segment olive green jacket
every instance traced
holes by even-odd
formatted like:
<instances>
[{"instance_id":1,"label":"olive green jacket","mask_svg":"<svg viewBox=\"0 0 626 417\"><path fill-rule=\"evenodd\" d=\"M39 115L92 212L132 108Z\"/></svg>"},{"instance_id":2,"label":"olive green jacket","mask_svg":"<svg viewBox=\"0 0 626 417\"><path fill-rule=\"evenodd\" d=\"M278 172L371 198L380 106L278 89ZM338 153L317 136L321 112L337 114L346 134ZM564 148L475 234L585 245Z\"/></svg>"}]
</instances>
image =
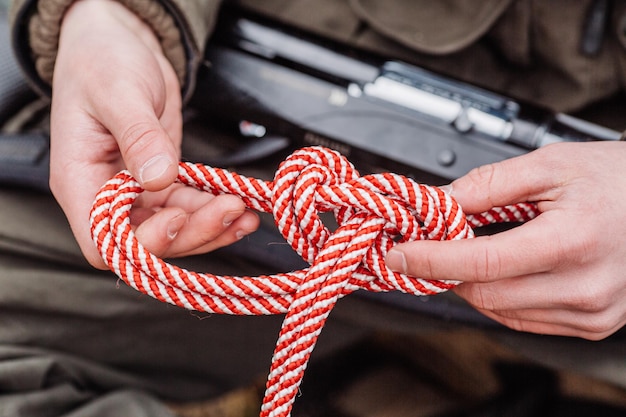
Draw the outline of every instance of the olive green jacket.
<instances>
[{"instance_id":1,"label":"olive green jacket","mask_svg":"<svg viewBox=\"0 0 626 417\"><path fill-rule=\"evenodd\" d=\"M590 25L593 6L602 3L596 0L516 0L383 0L224 0L256 11L296 26L346 43L350 45L414 63L485 87L544 105L560 111L573 111L622 91L626 82L626 2L612 2L605 21L594 29ZM193 91L193 80L202 56L203 48L218 14L220 0L119 0L150 24L161 40L165 54L173 64L187 93ZM53 69L60 23L65 10L74 0L15 0L12 11L14 44L21 63L29 77L41 91L48 91ZM597 45L588 52L580 51L585 42Z\"/></svg>"}]
</instances>

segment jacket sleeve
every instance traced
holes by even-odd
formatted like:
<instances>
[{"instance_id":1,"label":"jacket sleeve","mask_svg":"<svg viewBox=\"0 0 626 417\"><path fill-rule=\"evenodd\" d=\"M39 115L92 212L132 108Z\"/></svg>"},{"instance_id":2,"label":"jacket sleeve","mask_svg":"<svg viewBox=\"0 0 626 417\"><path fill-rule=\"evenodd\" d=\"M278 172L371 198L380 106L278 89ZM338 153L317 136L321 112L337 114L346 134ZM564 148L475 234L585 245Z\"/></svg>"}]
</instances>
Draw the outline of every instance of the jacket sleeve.
<instances>
[{"instance_id":1,"label":"jacket sleeve","mask_svg":"<svg viewBox=\"0 0 626 417\"><path fill-rule=\"evenodd\" d=\"M193 91L196 72L202 58L205 41L213 27L221 0L118 0L144 20L153 29L160 41L165 55L171 63L177 74L183 90L183 99L187 99ZM61 22L65 12L75 0L12 0L10 19L12 34L12 43L17 59L34 88L43 94L50 95L52 77L58 46Z\"/></svg>"}]
</instances>

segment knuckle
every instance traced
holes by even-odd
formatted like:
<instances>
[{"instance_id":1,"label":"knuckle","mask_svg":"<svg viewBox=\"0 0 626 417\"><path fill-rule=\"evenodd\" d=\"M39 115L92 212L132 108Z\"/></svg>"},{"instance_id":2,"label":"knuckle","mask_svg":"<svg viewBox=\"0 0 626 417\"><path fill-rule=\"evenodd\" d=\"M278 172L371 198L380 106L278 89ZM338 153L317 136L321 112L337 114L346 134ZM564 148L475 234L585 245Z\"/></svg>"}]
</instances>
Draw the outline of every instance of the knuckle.
<instances>
[{"instance_id":1,"label":"knuckle","mask_svg":"<svg viewBox=\"0 0 626 417\"><path fill-rule=\"evenodd\" d=\"M602 334L592 333L590 334L583 334L581 337L590 341L599 341L604 339L610 335L611 334Z\"/></svg>"},{"instance_id":2,"label":"knuckle","mask_svg":"<svg viewBox=\"0 0 626 417\"><path fill-rule=\"evenodd\" d=\"M118 143L120 150L123 154L138 153L142 152L151 146L158 135L158 132L154 125L148 122L137 122L125 128L120 137Z\"/></svg>"},{"instance_id":3,"label":"knuckle","mask_svg":"<svg viewBox=\"0 0 626 417\"><path fill-rule=\"evenodd\" d=\"M604 313L592 314L584 322L580 324L579 328L585 332L585 338L592 340L600 340L613 333L614 329L618 328L620 324L620 320L611 313L607 312L602 312Z\"/></svg>"},{"instance_id":4,"label":"knuckle","mask_svg":"<svg viewBox=\"0 0 626 417\"><path fill-rule=\"evenodd\" d=\"M478 167L471 170L466 177L470 184L470 186L474 192L485 192L490 189L494 181L497 169L495 164L487 164Z\"/></svg>"},{"instance_id":5,"label":"knuckle","mask_svg":"<svg viewBox=\"0 0 626 417\"><path fill-rule=\"evenodd\" d=\"M485 290L485 288L483 285L475 284L463 284L463 289L464 297L468 303L479 310L483 310L492 311L496 309L496 304L497 298L493 296L491 292Z\"/></svg>"},{"instance_id":6,"label":"knuckle","mask_svg":"<svg viewBox=\"0 0 626 417\"><path fill-rule=\"evenodd\" d=\"M478 185L487 184L491 182L495 173L495 164L486 164L475 168L471 170L467 177L469 178Z\"/></svg>"},{"instance_id":7,"label":"knuckle","mask_svg":"<svg viewBox=\"0 0 626 417\"><path fill-rule=\"evenodd\" d=\"M408 270L407 273L417 276L423 276L431 278L437 276L436 274L437 268L433 259L429 256L426 256L424 264L419 266L420 271L414 271L415 267L409 262L407 266Z\"/></svg>"},{"instance_id":8,"label":"knuckle","mask_svg":"<svg viewBox=\"0 0 626 417\"><path fill-rule=\"evenodd\" d=\"M474 275L476 282L483 283L492 282L500 276L502 268L502 263L499 255L497 251L492 251L489 246L485 245L477 253L474 262ZM485 237L485 239L489 239L489 237Z\"/></svg>"},{"instance_id":9,"label":"knuckle","mask_svg":"<svg viewBox=\"0 0 626 417\"><path fill-rule=\"evenodd\" d=\"M608 310L610 306L610 295L606 293L605 289L598 285L578 286L576 290L568 295L564 303L570 310L587 313L600 314Z\"/></svg>"},{"instance_id":10,"label":"knuckle","mask_svg":"<svg viewBox=\"0 0 626 417\"><path fill-rule=\"evenodd\" d=\"M579 231L585 237L578 239L565 238L558 234L554 236L553 249L553 256L560 261L554 263L565 268L584 265L590 263L597 254L598 248L604 243L601 238L593 233L587 233L583 230Z\"/></svg>"},{"instance_id":11,"label":"knuckle","mask_svg":"<svg viewBox=\"0 0 626 417\"><path fill-rule=\"evenodd\" d=\"M198 228L195 233L195 242L194 242L196 246L203 246L208 244L212 244L216 240L223 234L225 227L221 225L216 224L211 227L202 228Z\"/></svg>"},{"instance_id":12,"label":"knuckle","mask_svg":"<svg viewBox=\"0 0 626 417\"><path fill-rule=\"evenodd\" d=\"M500 321L503 325L515 331L520 332L530 332L534 329L525 321L517 318L502 318Z\"/></svg>"}]
</instances>

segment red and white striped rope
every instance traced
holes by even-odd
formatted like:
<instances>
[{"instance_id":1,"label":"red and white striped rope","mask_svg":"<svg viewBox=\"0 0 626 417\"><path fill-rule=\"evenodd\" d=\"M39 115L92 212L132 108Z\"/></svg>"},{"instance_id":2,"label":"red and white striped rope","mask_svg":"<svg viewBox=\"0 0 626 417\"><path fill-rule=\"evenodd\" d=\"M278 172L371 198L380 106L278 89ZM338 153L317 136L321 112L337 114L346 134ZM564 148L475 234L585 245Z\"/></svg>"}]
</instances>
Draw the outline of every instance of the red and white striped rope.
<instances>
[{"instance_id":1,"label":"red and white striped rope","mask_svg":"<svg viewBox=\"0 0 626 417\"><path fill-rule=\"evenodd\" d=\"M473 238L473 228L497 222L525 222L539 214L536 204L527 203L493 209L477 216L466 216L454 199L438 188L419 184L408 178L389 173L360 176L348 159L334 151L316 146L296 151L280 165L272 182L244 177L226 170L188 163L180 163L178 182L215 194L233 194L241 197L250 209L273 214L278 229L295 250L309 263L310 267L299 271L254 277L219 276L189 271L163 261L146 250L137 240L131 228L129 215L135 200L144 189L124 170L106 183L96 197L90 216L92 237L107 265L130 286L157 299L189 309L224 314L251 315L286 313L274 353L261 412L261 416L289 416L313 348L328 316L338 299L358 289L381 292L395 290L417 295L435 294L453 288L458 282L427 280L392 272L383 262L387 253L395 243L419 240L447 240ZM333 212L338 226L332 233L319 217L320 212Z\"/></svg>"}]
</instances>

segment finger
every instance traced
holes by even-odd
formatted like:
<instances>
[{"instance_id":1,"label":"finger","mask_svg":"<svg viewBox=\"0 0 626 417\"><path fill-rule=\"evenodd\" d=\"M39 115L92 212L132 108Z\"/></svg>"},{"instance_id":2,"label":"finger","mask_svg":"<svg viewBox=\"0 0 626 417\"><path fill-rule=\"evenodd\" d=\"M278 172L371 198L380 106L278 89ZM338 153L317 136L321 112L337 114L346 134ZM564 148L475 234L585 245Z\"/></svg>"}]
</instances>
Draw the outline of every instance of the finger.
<instances>
[{"instance_id":1,"label":"finger","mask_svg":"<svg viewBox=\"0 0 626 417\"><path fill-rule=\"evenodd\" d=\"M542 323L571 329L576 332L575 336L580 336L584 334L586 338L600 339L608 336L621 328L624 324L623 320L616 311L610 310L597 313L582 313L570 310L554 309L525 309L521 310L490 311L500 322L509 326L524 323L527 327L531 323L538 325ZM478 310L484 313L485 311Z\"/></svg>"},{"instance_id":2,"label":"finger","mask_svg":"<svg viewBox=\"0 0 626 417\"><path fill-rule=\"evenodd\" d=\"M569 271L564 274L538 274L525 277L518 277L491 283L464 283L455 288L454 292L477 309L484 311L491 311L504 317L539 321L547 319L546 312L555 312L550 321L564 325L577 326L588 331L600 332L614 327L620 322L626 319L621 310L623 291L611 285L603 283L602 273L598 271L595 279L589 280L589 273L585 271Z\"/></svg>"},{"instance_id":3,"label":"finger","mask_svg":"<svg viewBox=\"0 0 626 417\"><path fill-rule=\"evenodd\" d=\"M223 195L215 198L197 210L190 214L188 220L180 230L175 240L170 247L167 256L178 256L208 252L233 243L256 230L259 224L259 219L256 214L246 209L242 201L237 197L230 195Z\"/></svg>"},{"instance_id":4,"label":"finger","mask_svg":"<svg viewBox=\"0 0 626 417\"><path fill-rule=\"evenodd\" d=\"M563 289L559 289L559 282L552 282L549 274L539 274L517 277L486 283L477 283L465 282L457 286L453 291L475 308L482 310L501 311L524 309L543 309L564 308L568 306L562 298Z\"/></svg>"},{"instance_id":5,"label":"finger","mask_svg":"<svg viewBox=\"0 0 626 417\"><path fill-rule=\"evenodd\" d=\"M210 240L205 244L194 249L183 252L179 251L172 253L172 256L181 256L205 253L227 246L254 232L258 228L259 222L259 217L253 212L246 210L240 217L213 239ZM189 242L182 240L187 244Z\"/></svg>"},{"instance_id":6,"label":"finger","mask_svg":"<svg viewBox=\"0 0 626 417\"><path fill-rule=\"evenodd\" d=\"M517 317L506 316L501 313L487 310L478 310L484 315L501 324L513 330L530 333L559 336L577 337L595 341L604 339L621 329L625 322L619 322L611 326L600 325L598 320L577 317L570 312L564 311L555 311L533 310L526 312L523 311L519 312Z\"/></svg>"},{"instance_id":7,"label":"finger","mask_svg":"<svg viewBox=\"0 0 626 417\"><path fill-rule=\"evenodd\" d=\"M180 184L175 184L166 190L157 193L149 192L142 193L136 201L133 209L136 207L152 208L157 207L178 207L184 210L188 213L194 212L210 202L217 197L213 194ZM240 209L243 204L240 199L236 204Z\"/></svg>"},{"instance_id":8,"label":"finger","mask_svg":"<svg viewBox=\"0 0 626 417\"><path fill-rule=\"evenodd\" d=\"M256 229L259 223L258 216L251 212L246 211L242 201L234 196L226 195L210 199L207 203L190 213L186 213L181 207L165 208L157 212L138 226L135 232L137 238L147 250L159 257L176 257L208 252L235 242Z\"/></svg>"},{"instance_id":9,"label":"finger","mask_svg":"<svg viewBox=\"0 0 626 417\"><path fill-rule=\"evenodd\" d=\"M170 207L154 212L150 216L143 219L135 229L135 235L139 242L143 245L146 250L159 257L168 252L178 233L181 230L188 219L188 215L183 209ZM140 217L147 215L149 211L140 213ZM137 220L134 218L131 224Z\"/></svg>"},{"instance_id":10,"label":"finger","mask_svg":"<svg viewBox=\"0 0 626 417\"><path fill-rule=\"evenodd\" d=\"M590 286L587 272L568 271L563 273L541 273L524 276L519 276L486 283L474 283L468 282L462 283L455 288L454 292L476 308L497 311L528 309L569 309L575 311L593 313L607 309L615 299L613 287L601 284L600 280L594 280Z\"/></svg>"},{"instance_id":11,"label":"finger","mask_svg":"<svg viewBox=\"0 0 626 417\"><path fill-rule=\"evenodd\" d=\"M555 197L551 193L558 185L555 181L554 171L558 169L560 162L550 156L553 154L542 149L518 157L475 168L466 175L454 181L449 187L450 192L463 208L466 213L479 213L495 207L522 202L533 201L551 200Z\"/></svg>"},{"instance_id":12,"label":"finger","mask_svg":"<svg viewBox=\"0 0 626 417\"><path fill-rule=\"evenodd\" d=\"M146 190L155 191L163 189L174 182L178 174L178 151L172 139L162 125L150 107L143 108L138 104L132 108L121 106L114 111L109 109L102 110L103 115L101 121L116 139L123 159L126 166L134 177L139 181ZM142 101L134 100L135 104Z\"/></svg>"},{"instance_id":13,"label":"finger","mask_svg":"<svg viewBox=\"0 0 626 417\"><path fill-rule=\"evenodd\" d=\"M557 235L549 213L543 213L541 216L519 227L494 235L454 241L418 241L399 244L393 247L387 255L386 263L392 270L420 278L440 280L448 279L469 282L491 282L507 278L544 272L554 269L564 260L561 256L564 252L563 247L554 240L547 241Z\"/></svg>"}]
</instances>

